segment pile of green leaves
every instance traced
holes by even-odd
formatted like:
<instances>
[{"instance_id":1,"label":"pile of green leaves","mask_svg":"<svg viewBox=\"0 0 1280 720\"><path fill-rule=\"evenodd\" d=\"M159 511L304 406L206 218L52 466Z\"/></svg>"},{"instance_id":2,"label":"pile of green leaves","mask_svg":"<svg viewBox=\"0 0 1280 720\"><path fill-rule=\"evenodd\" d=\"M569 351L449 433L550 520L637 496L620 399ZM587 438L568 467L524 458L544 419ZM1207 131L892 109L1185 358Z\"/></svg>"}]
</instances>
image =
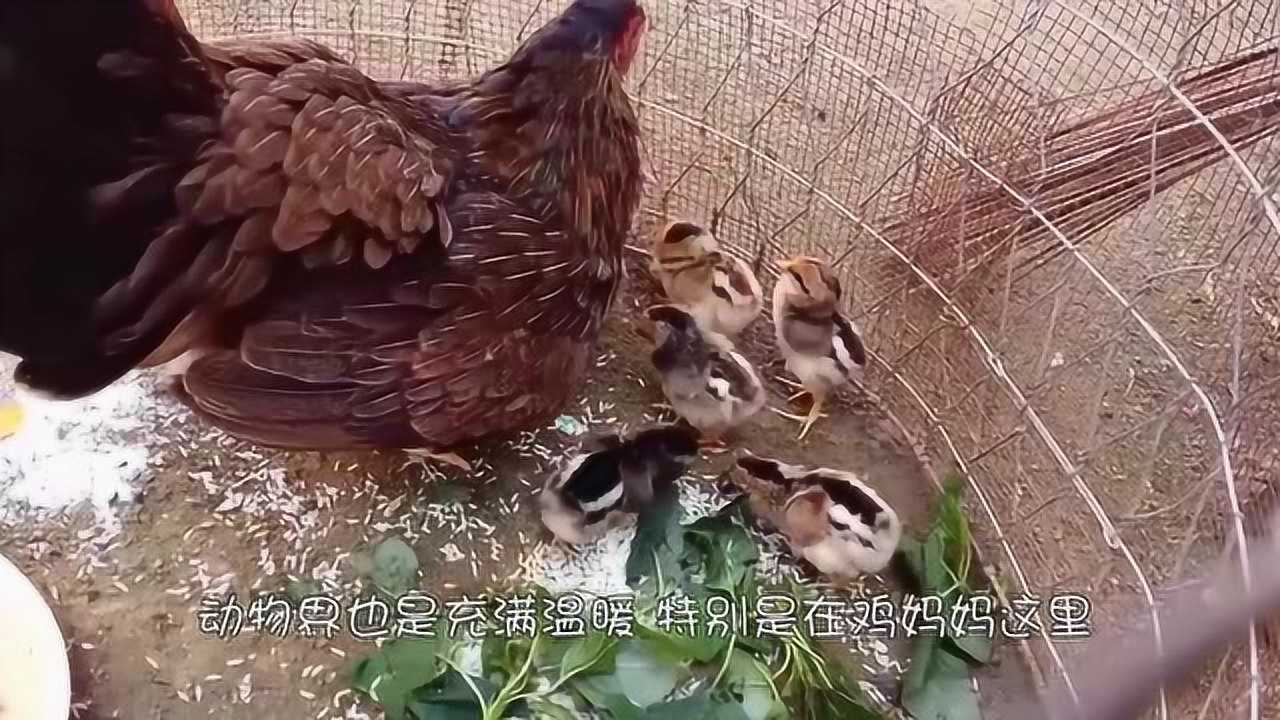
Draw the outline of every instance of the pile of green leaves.
<instances>
[{"instance_id":1,"label":"pile of green leaves","mask_svg":"<svg viewBox=\"0 0 1280 720\"><path fill-rule=\"evenodd\" d=\"M971 666L989 663L992 652L991 637L979 634L918 634L913 643L909 668L903 680L901 704L916 720L980 720L981 716L977 695L971 685ZM937 596L943 599L942 618L951 618L955 606L974 593L969 584L972 558L972 539L967 519L961 506L962 480L957 476L950 476L938 503L931 526L923 541L905 537L898 549L919 584L921 596Z\"/></svg>"},{"instance_id":2,"label":"pile of green leaves","mask_svg":"<svg viewBox=\"0 0 1280 720\"><path fill-rule=\"evenodd\" d=\"M678 499L673 497L642 516L627 564L628 582L635 592L633 636L620 638L597 632L568 640L542 634L529 638L470 640L395 640L356 665L353 686L383 706L390 720L491 720L532 717L569 720L584 709L614 720L782 720L786 718L876 720L881 716L868 708L856 682L841 664L828 658L798 622L790 637L761 639L748 632L720 635L667 632L659 620L659 599L678 592L704 607L706 598L718 594L747 599L749 608L760 594L756 570L759 558L756 546L744 527L743 506L736 502L715 515L681 525Z\"/></svg>"}]
</instances>

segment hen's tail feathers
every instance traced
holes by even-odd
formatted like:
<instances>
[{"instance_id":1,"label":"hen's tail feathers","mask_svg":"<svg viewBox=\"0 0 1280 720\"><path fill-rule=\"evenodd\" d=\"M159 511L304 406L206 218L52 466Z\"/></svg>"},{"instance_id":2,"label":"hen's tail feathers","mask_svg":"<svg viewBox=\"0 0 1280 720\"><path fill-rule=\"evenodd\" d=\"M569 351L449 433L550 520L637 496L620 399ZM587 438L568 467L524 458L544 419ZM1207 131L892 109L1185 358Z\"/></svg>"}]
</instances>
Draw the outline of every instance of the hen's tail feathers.
<instances>
[{"instance_id":1,"label":"hen's tail feathers","mask_svg":"<svg viewBox=\"0 0 1280 720\"><path fill-rule=\"evenodd\" d=\"M181 292L161 292L166 286L119 288L141 262L153 266L151 277L180 276L191 265L219 260L201 257L202 239L168 226L175 213L174 191L203 145L216 134L224 95L201 55L200 45L187 31L170 0L6 0L0 4L0 95L6 108L0 115L0 350L23 357L17 379L36 391L60 397L77 397L101 389L147 357L183 317L190 304ZM146 307L146 321L122 328L123 317L142 315L137 308ZM113 302L99 302L115 286Z\"/></svg>"},{"instance_id":2,"label":"hen's tail feathers","mask_svg":"<svg viewBox=\"0 0 1280 720\"><path fill-rule=\"evenodd\" d=\"M305 383L254 368L244 363L234 351L219 351L200 357L184 374L178 395L188 407L232 435L264 446L302 450L316 450L373 446L383 443L411 447L421 444L417 437L369 437L351 422L351 407L357 389L348 384L338 383L325 384Z\"/></svg>"}]
</instances>

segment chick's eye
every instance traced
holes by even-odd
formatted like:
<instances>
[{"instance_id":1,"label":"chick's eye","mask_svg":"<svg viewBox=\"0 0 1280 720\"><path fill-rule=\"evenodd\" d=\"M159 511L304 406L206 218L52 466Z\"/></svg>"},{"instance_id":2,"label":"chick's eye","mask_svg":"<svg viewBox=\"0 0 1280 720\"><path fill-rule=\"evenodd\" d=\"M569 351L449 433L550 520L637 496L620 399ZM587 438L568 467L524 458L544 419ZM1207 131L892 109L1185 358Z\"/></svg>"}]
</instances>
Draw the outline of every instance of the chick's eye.
<instances>
[{"instance_id":1,"label":"chick's eye","mask_svg":"<svg viewBox=\"0 0 1280 720\"><path fill-rule=\"evenodd\" d=\"M807 294L811 294L802 276L795 270L788 271L798 284L803 292Z\"/></svg>"}]
</instances>

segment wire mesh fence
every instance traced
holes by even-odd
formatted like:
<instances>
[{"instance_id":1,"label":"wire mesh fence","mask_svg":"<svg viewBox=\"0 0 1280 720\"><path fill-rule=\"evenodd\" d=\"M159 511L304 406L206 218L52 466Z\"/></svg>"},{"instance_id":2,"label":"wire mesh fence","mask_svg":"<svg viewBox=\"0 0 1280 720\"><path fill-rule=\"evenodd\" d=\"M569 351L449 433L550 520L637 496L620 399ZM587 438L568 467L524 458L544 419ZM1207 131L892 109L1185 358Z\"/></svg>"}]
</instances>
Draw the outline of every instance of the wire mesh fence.
<instances>
[{"instance_id":1,"label":"wire mesh fence","mask_svg":"<svg viewBox=\"0 0 1280 720\"><path fill-rule=\"evenodd\" d=\"M650 182L639 233L673 214L711 219L723 243L746 260L803 252L835 261L845 278L850 312L865 330L874 361L868 384L937 465L957 467L969 484L985 566L1009 592L1079 591L1089 595L1099 621L1144 608L1160 634L1160 595L1224 552L1244 556L1280 486L1280 351L1280 148L1274 134L1280 123L1280 3L1268 0L1057 2L978 0L649 0L651 31L630 84L641 116ZM430 81L466 78L502 60L519 40L562 9L562 0L185 0L187 22L202 39L300 33L326 43L378 78ZM1280 708L1280 696L1265 672L1280 660L1255 631L1191 692L1160 699L1158 717L1264 717ZM1028 645L1044 673L1069 678L1075 645L1052 642L1046 629Z\"/></svg>"}]
</instances>

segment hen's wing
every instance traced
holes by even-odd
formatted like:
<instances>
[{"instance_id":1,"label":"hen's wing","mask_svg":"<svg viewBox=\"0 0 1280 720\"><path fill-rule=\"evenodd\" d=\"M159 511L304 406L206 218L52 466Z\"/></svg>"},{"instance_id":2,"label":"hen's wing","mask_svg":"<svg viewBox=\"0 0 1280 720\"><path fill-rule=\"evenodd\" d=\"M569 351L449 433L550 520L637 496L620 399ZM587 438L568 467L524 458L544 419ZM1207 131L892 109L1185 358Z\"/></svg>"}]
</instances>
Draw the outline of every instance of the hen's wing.
<instances>
[{"instance_id":1,"label":"hen's wing","mask_svg":"<svg viewBox=\"0 0 1280 720\"><path fill-rule=\"evenodd\" d=\"M94 0L63 2L71 26L91 18L107 20L104 38L86 34L87 46L45 48L54 32L80 38L69 30L34 30L34 41L15 40L20 71L38 73L47 67L52 90L68 95L86 93L103 101L97 117L40 95L46 104L0 120L29 140L49 147L57 164L84 155L98 161L91 172L46 178L59 193L33 197L21 208L5 207L4 254L8 287L0 345L25 357L17 375L23 383L59 395L76 396L97 390L138 364L168 360L215 329L225 329L228 315L251 306L277 275L298 265L317 269L354 260L370 268L382 268L395 256L450 243L450 224L439 208L452 179L456 143L438 119L388 92L321 46L301 41L200 45L184 28L169 0L129 0L110 14ZM47 20L39 3L19 2L10 21ZM21 318L49 307L48 320L67 328L61 337ZM5 160L39 153L40 148L5 146ZM74 301L61 300L59 287L70 284L86 287ZM42 113L51 126L45 138L37 126ZM22 179L6 175L3 190L18 186Z\"/></svg>"},{"instance_id":2,"label":"hen's wing","mask_svg":"<svg viewBox=\"0 0 1280 720\"><path fill-rule=\"evenodd\" d=\"M228 96L212 137L196 156L196 163L174 189L178 217L152 244L130 277L113 287L100 301L101 321L112 330L104 339L107 349L130 344L155 329L163 331L193 305L213 304L215 313L245 303L266 286L281 254L297 253L305 266L313 268L343 263L354 256L371 268L380 269L397 253L412 253L428 237L447 247L451 229L438 204L453 169L445 131L414 108L382 95L376 84L316 45L297 43L261 47L262 61L231 55L248 64L221 75ZM316 57L298 62L310 50Z\"/></svg>"},{"instance_id":3,"label":"hen's wing","mask_svg":"<svg viewBox=\"0 0 1280 720\"><path fill-rule=\"evenodd\" d=\"M424 274L420 257L395 258L378 274L366 269L335 284L297 273L279 293L291 301L273 308L262 322L247 328L239 353L224 353L199 360L187 371L186 382L194 407L240 435L267 444L286 447L449 446L487 434L525 427L559 409L573 389L567 378L580 376L591 348L581 340L601 322L604 304L593 293L608 293L612 285L582 282L590 263L553 223L524 212L512 199L484 192L452 198L449 212L455 223L447 264L432 264Z\"/></svg>"}]
</instances>

